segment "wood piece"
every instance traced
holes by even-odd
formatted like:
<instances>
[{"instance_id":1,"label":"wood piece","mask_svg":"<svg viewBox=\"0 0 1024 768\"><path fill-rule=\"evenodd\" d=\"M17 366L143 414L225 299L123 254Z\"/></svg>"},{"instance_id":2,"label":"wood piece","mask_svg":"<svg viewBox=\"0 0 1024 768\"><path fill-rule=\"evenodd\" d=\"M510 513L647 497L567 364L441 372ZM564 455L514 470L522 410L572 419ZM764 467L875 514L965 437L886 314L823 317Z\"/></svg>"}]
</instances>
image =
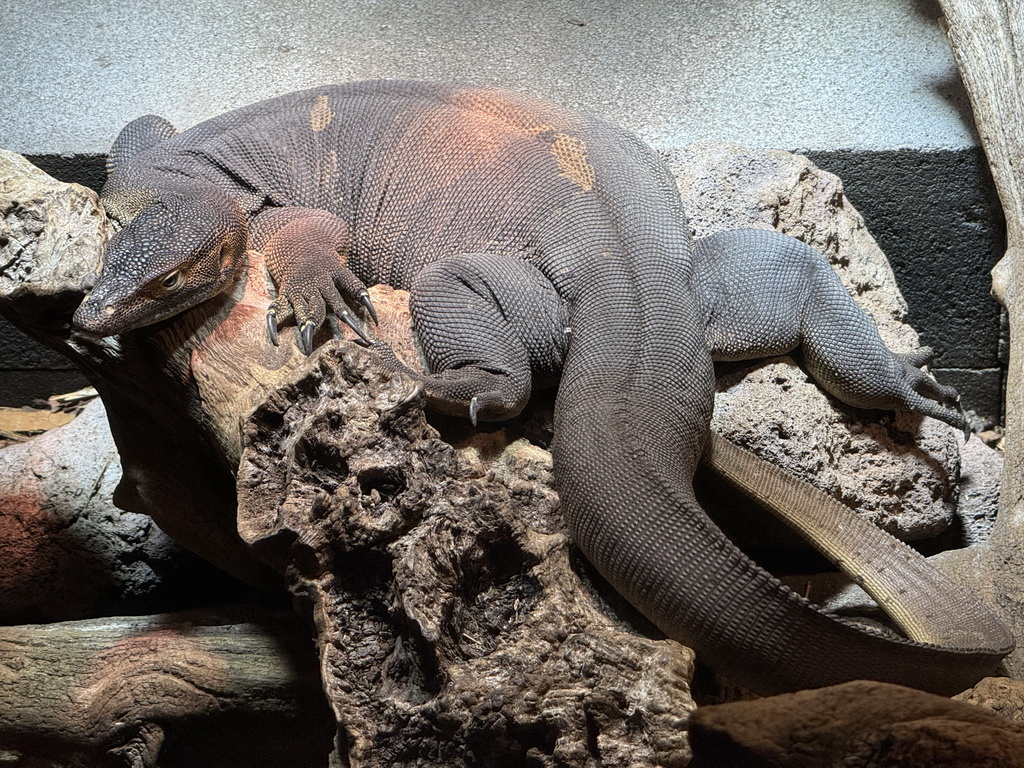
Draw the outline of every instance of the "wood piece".
<instances>
[{"instance_id":1,"label":"wood piece","mask_svg":"<svg viewBox=\"0 0 1024 768\"><path fill-rule=\"evenodd\" d=\"M293 382L272 393L247 422L239 479L239 527L244 538L287 575L290 587L310 607L318 631L324 683L340 725L339 755L343 765L389 768L394 765L493 766L685 765L689 757L683 723L693 704L689 696L693 652L662 638L627 606L618 606L630 620L617 618L590 583L594 576L573 558L553 491L550 453L520 441L486 462L475 447L457 451L426 424L417 389L409 379L381 369L373 354L357 346L329 342ZM634 625L652 632L653 638L637 634Z\"/></svg>"},{"instance_id":2,"label":"wood piece","mask_svg":"<svg viewBox=\"0 0 1024 768\"><path fill-rule=\"evenodd\" d=\"M152 768L163 750L161 765L256 765L323 766L332 744L333 724L321 690L308 630L291 615L242 609L221 609L152 616L111 618L51 624L0 628L0 749L25 761L59 759L62 765Z\"/></svg>"},{"instance_id":3,"label":"wood piece","mask_svg":"<svg viewBox=\"0 0 1024 768\"><path fill-rule=\"evenodd\" d=\"M1019 585L1024 568L1024 292L1020 289L1024 282L1024 169L1024 13L1016 0L940 0L949 40L971 102L975 120L1005 215L1007 231L1007 252L993 270L993 292L1008 310L1010 325L1010 353L1007 377L1005 461L1000 499L1000 510L981 572L990 574L984 587L1017 638L1024 637L1024 602ZM1024 676L1024 644L1018 640L1018 649L1004 662L1015 677Z\"/></svg>"}]
</instances>

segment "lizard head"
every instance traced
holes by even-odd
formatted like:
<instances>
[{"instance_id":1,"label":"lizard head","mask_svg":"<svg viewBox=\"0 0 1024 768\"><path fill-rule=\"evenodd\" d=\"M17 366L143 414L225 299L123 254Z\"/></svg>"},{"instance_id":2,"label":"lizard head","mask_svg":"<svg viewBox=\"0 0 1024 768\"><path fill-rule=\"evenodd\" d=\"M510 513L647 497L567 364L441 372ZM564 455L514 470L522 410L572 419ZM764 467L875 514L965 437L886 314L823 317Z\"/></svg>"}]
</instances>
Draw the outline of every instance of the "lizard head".
<instances>
[{"instance_id":1,"label":"lizard head","mask_svg":"<svg viewBox=\"0 0 1024 768\"><path fill-rule=\"evenodd\" d=\"M247 232L245 216L237 204L218 190L201 189L189 194L178 192L160 194L109 241L95 285L75 312L73 323L76 328L93 335L110 336L151 324L178 314L220 293L232 284L244 260Z\"/></svg>"}]
</instances>

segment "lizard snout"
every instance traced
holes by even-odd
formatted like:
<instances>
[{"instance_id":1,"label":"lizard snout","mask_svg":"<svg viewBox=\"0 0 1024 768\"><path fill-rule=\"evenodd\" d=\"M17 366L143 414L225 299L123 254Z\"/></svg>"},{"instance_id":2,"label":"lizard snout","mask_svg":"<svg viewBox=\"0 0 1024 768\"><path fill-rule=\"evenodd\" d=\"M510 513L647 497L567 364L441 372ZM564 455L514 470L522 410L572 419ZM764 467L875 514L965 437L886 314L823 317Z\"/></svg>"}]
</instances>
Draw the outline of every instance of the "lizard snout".
<instances>
[{"instance_id":1,"label":"lizard snout","mask_svg":"<svg viewBox=\"0 0 1024 768\"><path fill-rule=\"evenodd\" d=\"M92 285L73 315L72 324L76 329L87 334L97 336L111 336L126 330L120 320L118 308L116 303L107 291L102 290L102 285L98 291L96 285L97 277L92 275Z\"/></svg>"}]
</instances>

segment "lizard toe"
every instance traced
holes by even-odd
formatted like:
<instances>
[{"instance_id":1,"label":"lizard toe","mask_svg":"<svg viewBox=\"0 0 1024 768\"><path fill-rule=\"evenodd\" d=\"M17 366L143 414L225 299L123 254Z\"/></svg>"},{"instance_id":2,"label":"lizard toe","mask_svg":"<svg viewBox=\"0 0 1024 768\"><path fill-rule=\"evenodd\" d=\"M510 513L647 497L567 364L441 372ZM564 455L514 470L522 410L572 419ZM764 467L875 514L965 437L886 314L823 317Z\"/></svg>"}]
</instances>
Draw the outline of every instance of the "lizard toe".
<instances>
[{"instance_id":1,"label":"lizard toe","mask_svg":"<svg viewBox=\"0 0 1024 768\"><path fill-rule=\"evenodd\" d=\"M916 392L929 399L951 408L960 408L960 397L955 388L941 384L930 376L920 372L913 385Z\"/></svg>"},{"instance_id":2,"label":"lizard toe","mask_svg":"<svg viewBox=\"0 0 1024 768\"><path fill-rule=\"evenodd\" d=\"M965 439L969 438L971 431L961 406L960 397L955 388L941 384L930 375L909 363L905 357L901 357L903 365L900 392L903 407L938 419L964 432Z\"/></svg>"},{"instance_id":3,"label":"lizard toe","mask_svg":"<svg viewBox=\"0 0 1024 768\"><path fill-rule=\"evenodd\" d=\"M332 276L333 290L322 290L325 296L334 295L352 307L365 313L373 323L377 323L377 316L365 284L347 267L341 265L334 267Z\"/></svg>"},{"instance_id":4,"label":"lizard toe","mask_svg":"<svg viewBox=\"0 0 1024 768\"><path fill-rule=\"evenodd\" d=\"M972 432L962 409L958 403L954 406L944 404L923 396L915 391L906 397L906 407L912 410L942 421L957 429L963 433L966 441Z\"/></svg>"},{"instance_id":5,"label":"lizard toe","mask_svg":"<svg viewBox=\"0 0 1024 768\"><path fill-rule=\"evenodd\" d=\"M296 323L298 344L302 352L306 355L311 354L313 349L313 336L316 330L324 324L326 317L326 304L322 296L317 292L313 291L308 294L299 294L290 296L290 302L293 310Z\"/></svg>"},{"instance_id":6,"label":"lizard toe","mask_svg":"<svg viewBox=\"0 0 1024 768\"><path fill-rule=\"evenodd\" d=\"M336 317L347 325L359 338L363 343L369 343L371 339L363 327L363 322L352 313L347 305L340 295L335 292L327 292L323 297L331 311ZM374 312L372 315L374 322L376 322L376 316ZM369 298L367 293L367 303ZM372 312L372 303L370 306Z\"/></svg>"},{"instance_id":7,"label":"lizard toe","mask_svg":"<svg viewBox=\"0 0 1024 768\"><path fill-rule=\"evenodd\" d=\"M281 326L292 318L294 314L290 304L285 297L279 296L272 301L266 312L266 326L268 338L270 342L273 346L279 346L279 330Z\"/></svg>"}]
</instances>

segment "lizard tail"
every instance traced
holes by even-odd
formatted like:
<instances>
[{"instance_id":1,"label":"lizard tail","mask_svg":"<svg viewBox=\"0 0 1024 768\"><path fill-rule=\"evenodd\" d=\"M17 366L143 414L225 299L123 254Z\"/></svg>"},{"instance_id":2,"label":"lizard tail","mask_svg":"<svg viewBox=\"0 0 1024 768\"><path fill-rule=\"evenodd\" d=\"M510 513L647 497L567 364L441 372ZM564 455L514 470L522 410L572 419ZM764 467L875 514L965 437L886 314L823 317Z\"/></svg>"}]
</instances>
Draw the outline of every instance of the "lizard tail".
<instances>
[{"instance_id":1,"label":"lizard tail","mask_svg":"<svg viewBox=\"0 0 1024 768\"><path fill-rule=\"evenodd\" d=\"M889 547L871 567L889 567L896 576L875 590L884 603L906 586L902 577L925 574L925 583L900 604L912 614L921 612L914 595L931 594L928 605L945 604L941 615L919 624L903 616L912 640L872 631L831 616L791 590L741 552L701 509L692 492L692 475L704 447L693 436L707 434L711 369L696 329L674 327L685 320L675 308L658 309L659 297L654 289L641 291L643 302L608 304L596 289L577 311L556 410L556 440L552 447L565 517L575 543L609 582L668 635L693 648L701 658L739 684L763 694L824 686L858 678L888 681L948 695L966 689L993 670L1014 644L1008 632L970 593L935 575L928 563L904 546ZM767 502L802 510L820 500L800 498L778 474L771 474L755 494ZM875 546L881 531L856 529L832 548L839 560ZM848 519L831 508L806 526L821 547L833 538L829 526ZM752 457L737 457L716 442L712 447L719 464L746 474ZM609 307L620 317L609 320Z\"/></svg>"}]
</instances>

